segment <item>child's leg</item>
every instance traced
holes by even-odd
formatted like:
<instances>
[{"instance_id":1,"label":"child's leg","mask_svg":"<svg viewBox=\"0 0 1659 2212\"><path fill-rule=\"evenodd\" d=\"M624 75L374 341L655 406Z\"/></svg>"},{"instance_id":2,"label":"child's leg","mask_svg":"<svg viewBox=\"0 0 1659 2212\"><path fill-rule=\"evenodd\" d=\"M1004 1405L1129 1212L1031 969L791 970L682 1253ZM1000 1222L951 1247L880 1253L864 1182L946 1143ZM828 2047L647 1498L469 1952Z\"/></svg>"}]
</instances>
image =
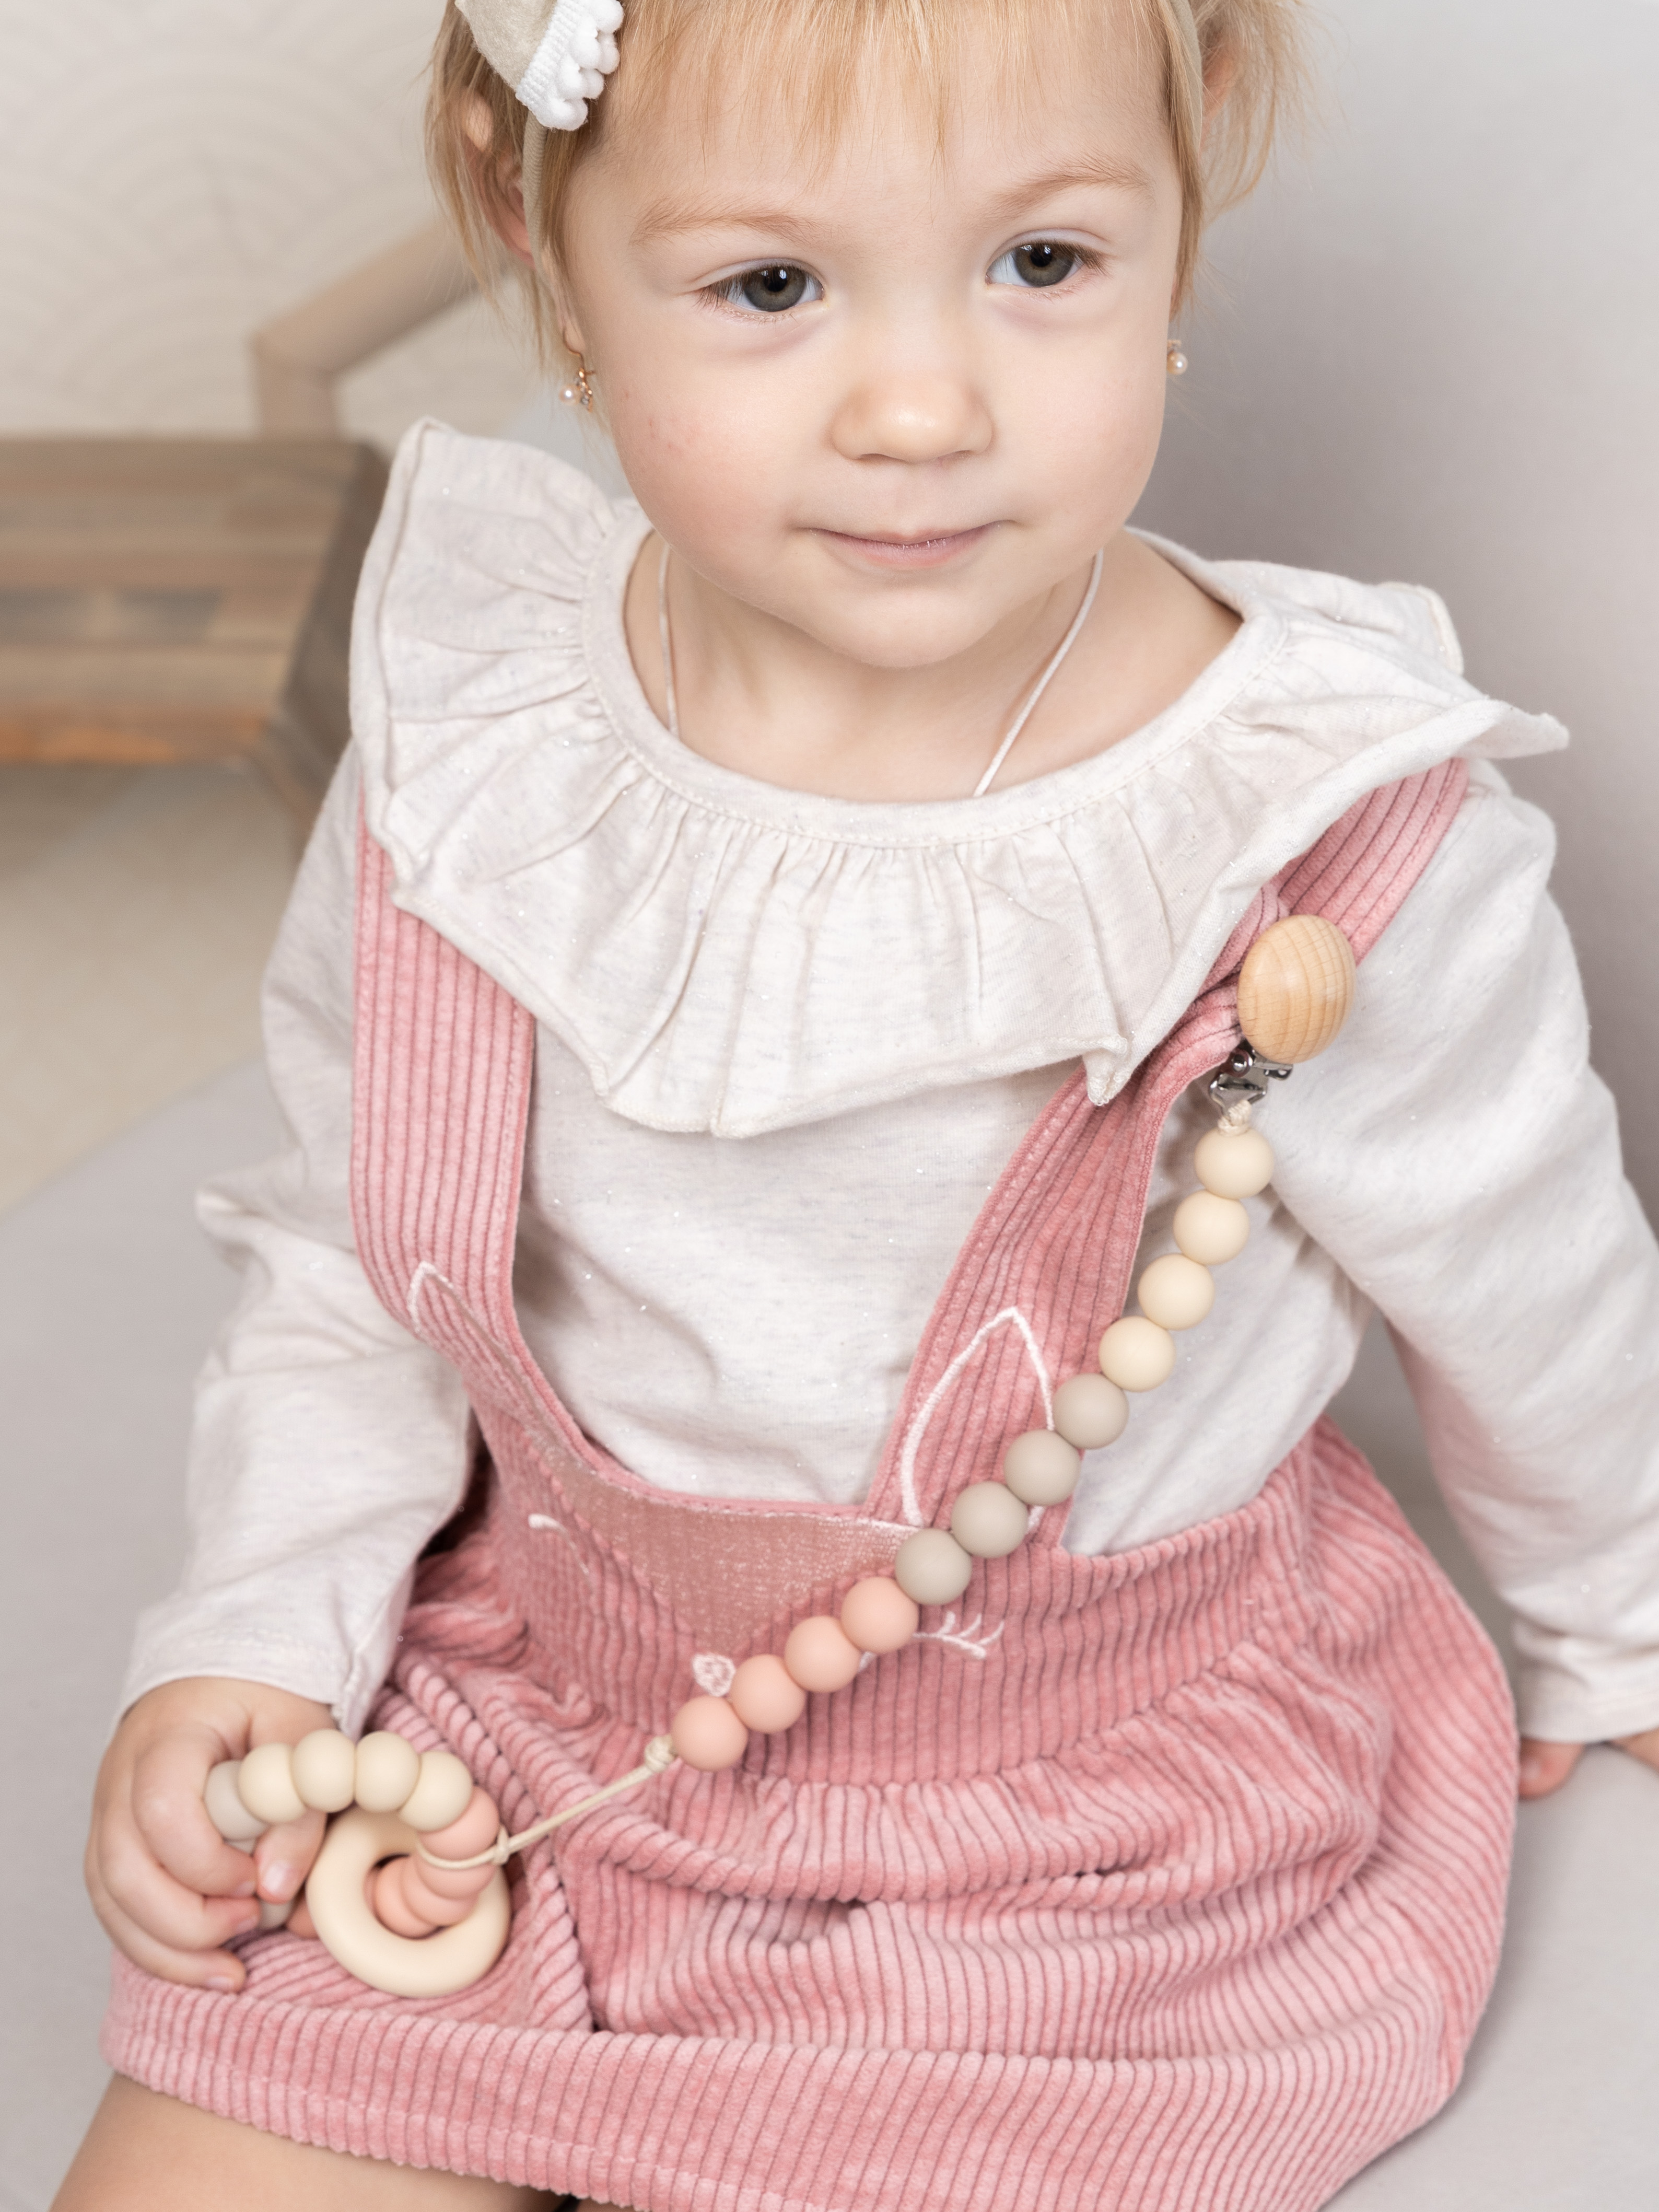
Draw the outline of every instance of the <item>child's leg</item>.
<instances>
[{"instance_id":1,"label":"child's leg","mask_svg":"<svg viewBox=\"0 0 1659 2212\"><path fill-rule=\"evenodd\" d=\"M112 2081L52 2212L550 2212L558 2199L538 2191L343 2155L303 2145L213 2116L118 2076Z\"/></svg>"}]
</instances>

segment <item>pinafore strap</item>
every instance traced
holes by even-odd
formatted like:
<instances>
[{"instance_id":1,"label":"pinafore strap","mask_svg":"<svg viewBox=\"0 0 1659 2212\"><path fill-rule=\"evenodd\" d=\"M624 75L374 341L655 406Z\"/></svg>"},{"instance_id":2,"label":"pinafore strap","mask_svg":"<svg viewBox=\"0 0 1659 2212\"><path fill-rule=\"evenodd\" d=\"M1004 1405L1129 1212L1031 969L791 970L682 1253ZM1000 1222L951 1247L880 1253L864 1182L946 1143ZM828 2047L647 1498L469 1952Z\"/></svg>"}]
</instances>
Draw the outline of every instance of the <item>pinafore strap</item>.
<instances>
[{"instance_id":1,"label":"pinafore strap","mask_svg":"<svg viewBox=\"0 0 1659 2212\"><path fill-rule=\"evenodd\" d=\"M989 1196L928 1319L869 1499L859 1509L707 1500L647 1485L585 1437L527 1350L513 1303L513 1268L534 1054L534 1019L511 995L428 925L395 906L390 860L364 829L359 847L353 1171L353 1214L364 1268L391 1312L454 1362L486 1426L505 1418L550 1466L572 1511L625 1555L666 1600L736 1644L743 1625L845 1576L884 1569L908 1530L942 1520L960 1488L994 1475L1008 1437L1043 1421L1053 1382L1092 1364L1093 1343L1124 1306L1163 1121L1177 1097L1237 1044L1237 975L1244 954L1261 931L1290 912L1316 913L1340 927L1363 960L1422 872L1462 803L1468 772L1455 760L1367 795L1250 902L1192 1007L1107 1106L1091 1106L1080 1071L1040 1115ZM1032 1540L1058 1544L1065 1515L1050 1510Z\"/></svg>"}]
</instances>

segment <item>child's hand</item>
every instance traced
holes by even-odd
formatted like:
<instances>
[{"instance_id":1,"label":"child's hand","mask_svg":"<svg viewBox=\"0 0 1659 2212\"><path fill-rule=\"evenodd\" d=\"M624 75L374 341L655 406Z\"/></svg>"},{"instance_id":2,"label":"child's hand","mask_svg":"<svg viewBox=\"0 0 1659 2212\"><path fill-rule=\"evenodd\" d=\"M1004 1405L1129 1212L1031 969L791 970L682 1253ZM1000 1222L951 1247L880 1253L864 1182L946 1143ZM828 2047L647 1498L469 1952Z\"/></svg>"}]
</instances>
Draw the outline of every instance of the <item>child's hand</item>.
<instances>
[{"instance_id":1,"label":"child's hand","mask_svg":"<svg viewBox=\"0 0 1659 2212\"><path fill-rule=\"evenodd\" d=\"M242 1965L222 1944L258 1925L258 1896L274 1902L292 1899L304 1881L323 1837L324 1816L317 1813L266 1831L251 1856L222 1840L207 1816L202 1796L210 1769L270 1740L294 1742L314 1729L333 1725L327 1708L288 1692L237 1680L197 1678L166 1684L140 1698L124 1717L103 1760L97 1783L84 1870L97 1917L118 1948L140 1966L163 1978L215 1989L238 1990L246 1978Z\"/></svg>"},{"instance_id":2,"label":"child's hand","mask_svg":"<svg viewBox=\"0 0 1659 2212\"><path fill-rule=\"evenodd\" d=\"M1583 1745L1522 1738L1519 1792L1522 1800L1540 1798L1559 1789L1574 1770L1584 1748ZM1617 1746L1659 1771L1659 1727L1615 1740Z\"/></svg>"}]
</instances>

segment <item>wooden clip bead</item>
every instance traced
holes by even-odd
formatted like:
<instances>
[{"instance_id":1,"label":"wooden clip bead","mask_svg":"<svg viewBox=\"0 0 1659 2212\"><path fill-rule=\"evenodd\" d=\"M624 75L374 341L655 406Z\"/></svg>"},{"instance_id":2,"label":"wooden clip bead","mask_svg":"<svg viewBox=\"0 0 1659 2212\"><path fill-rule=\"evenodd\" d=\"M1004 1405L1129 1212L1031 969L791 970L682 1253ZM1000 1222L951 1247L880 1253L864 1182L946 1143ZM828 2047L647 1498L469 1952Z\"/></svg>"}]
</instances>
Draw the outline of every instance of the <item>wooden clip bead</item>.
<instances>
[{"instance_id":1,"label":"wooden clip bead","mask_svg":"<svg viewBox=\"0 0 1659 2212\"><path fill-rule=\"evenodd\" d=\"M1347 939L1340 929L1318 915L1291 915L1269 927L1254 942L1243 964L1238 984L1238 1018L1245 1038L1261 1059L1291 1066L1317 1056L1335 1039L1352 1010L1356 988L1356 964Z\"/></svg>"}]
</instances>

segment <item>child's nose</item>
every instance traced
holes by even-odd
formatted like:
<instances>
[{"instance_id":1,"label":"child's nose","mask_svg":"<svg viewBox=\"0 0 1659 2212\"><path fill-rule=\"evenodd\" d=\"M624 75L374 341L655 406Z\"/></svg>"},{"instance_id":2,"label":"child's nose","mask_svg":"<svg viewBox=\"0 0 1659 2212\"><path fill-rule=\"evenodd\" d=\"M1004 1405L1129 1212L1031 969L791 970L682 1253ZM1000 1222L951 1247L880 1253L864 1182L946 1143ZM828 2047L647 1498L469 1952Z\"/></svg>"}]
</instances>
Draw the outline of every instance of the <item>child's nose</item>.
<instances>
[{"instance_id":1,"label":"child's nose","mask_svg":"<svg viewBox=\"0 0 1659 2212\"><path fill-rule=\"evenodd\" d=\"M848 459L884 459L918 463L984 452L991 442L994 427L985 404L969 383L946 374L930 373L867 377L844 399L835 417L831 432L836 449Z\"/></svg>"}]
</instances>

